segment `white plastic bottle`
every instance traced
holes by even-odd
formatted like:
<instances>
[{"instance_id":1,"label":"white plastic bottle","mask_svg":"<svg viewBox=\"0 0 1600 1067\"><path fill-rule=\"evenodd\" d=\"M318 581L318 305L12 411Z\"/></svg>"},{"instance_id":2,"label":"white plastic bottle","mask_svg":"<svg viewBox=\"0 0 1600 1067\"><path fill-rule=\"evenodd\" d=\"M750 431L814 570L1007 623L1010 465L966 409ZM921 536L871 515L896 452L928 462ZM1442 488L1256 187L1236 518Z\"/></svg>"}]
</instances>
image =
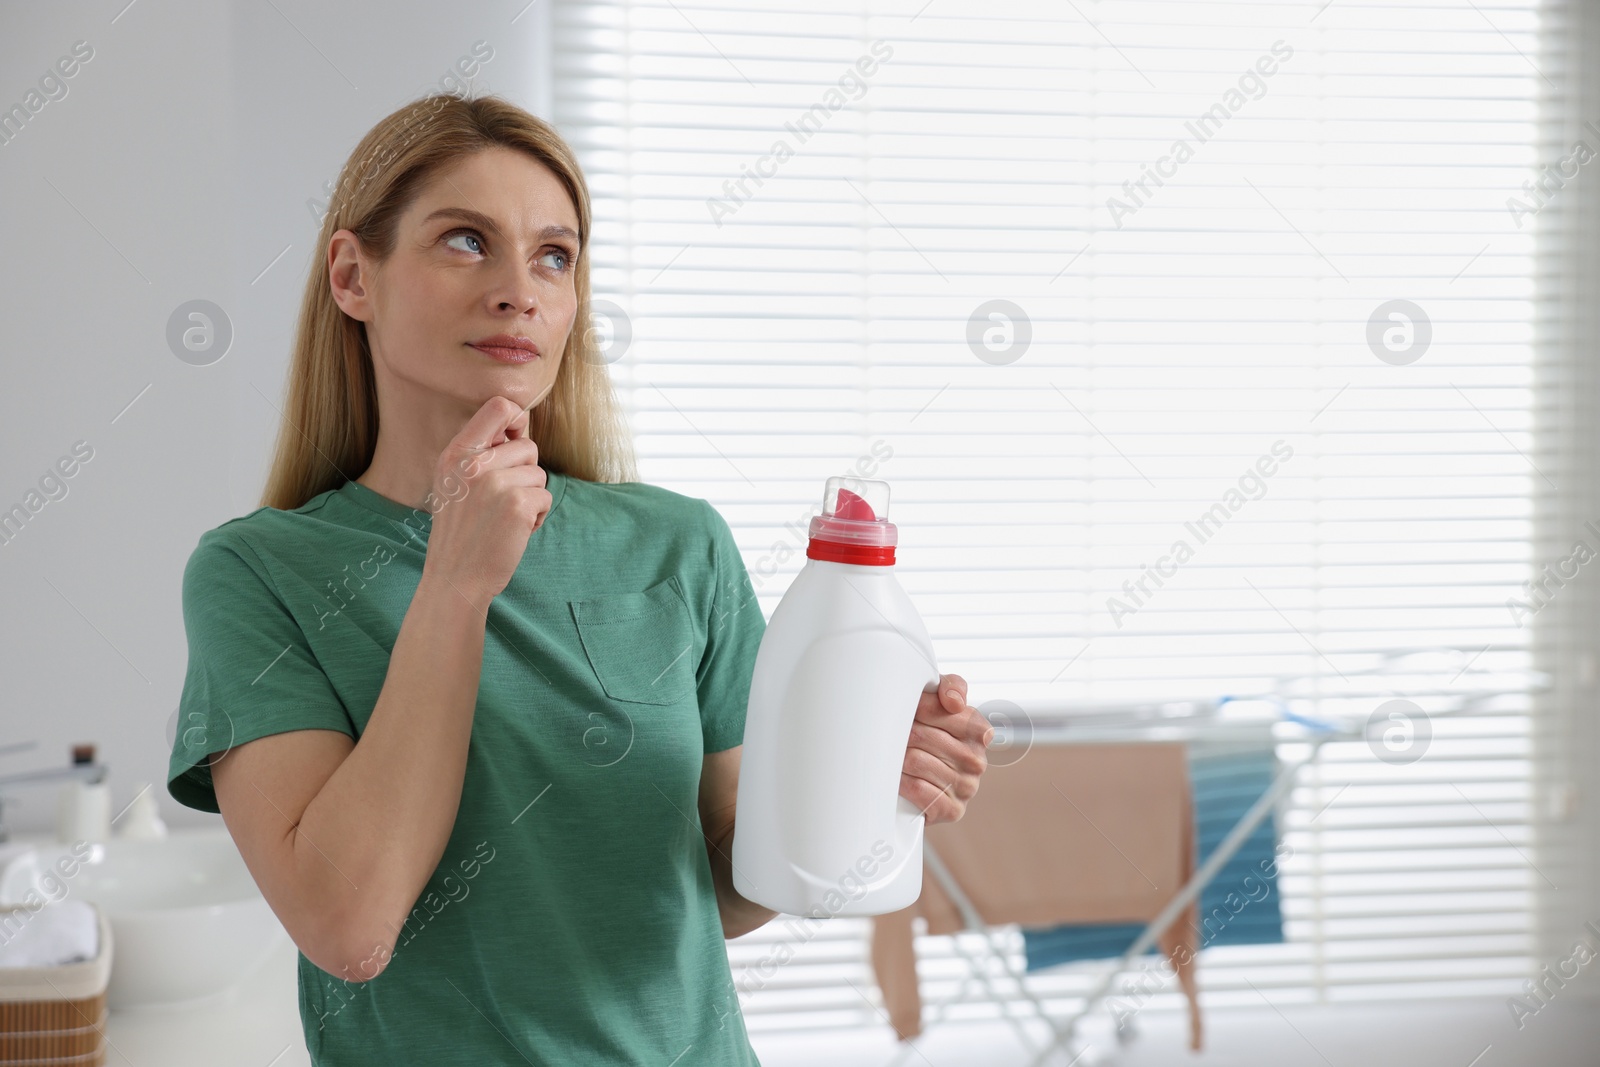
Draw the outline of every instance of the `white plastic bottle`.
<instances>
[{"instance_id":1,"label":"white plastic bottle","mask_svg":"<svg viewBox=\"0 0 1600 1067\"><path fill-rule=\"evenodd\" d=\"M103 767L93 779L77 778L65 784L58 794L56 835L58 843L70 843L78 841L103 842L111 839L111 797L105 771ZM95 745L81 744L72 747L73 765L78 766L94 763Z\"/></svg>"},{"instance_id":2,"label":"white plastic bottle","mask_svg":"<svg viewBox=\"0 0 1600 1067\"><path fill-rule=\"evenodd\" d=\"M816 917L881 915L910 905L921 893L924 815L898 792L913 719L922 693L936 691L940 675L927 630L893 573L897 529L886 518L890 486L885 482L835 476L826 482L822 515L811 519L807 560L768 622L755 662L745 726L732 854L734 887L746 899L787 914Z\"/></svg>"}]
</instances>

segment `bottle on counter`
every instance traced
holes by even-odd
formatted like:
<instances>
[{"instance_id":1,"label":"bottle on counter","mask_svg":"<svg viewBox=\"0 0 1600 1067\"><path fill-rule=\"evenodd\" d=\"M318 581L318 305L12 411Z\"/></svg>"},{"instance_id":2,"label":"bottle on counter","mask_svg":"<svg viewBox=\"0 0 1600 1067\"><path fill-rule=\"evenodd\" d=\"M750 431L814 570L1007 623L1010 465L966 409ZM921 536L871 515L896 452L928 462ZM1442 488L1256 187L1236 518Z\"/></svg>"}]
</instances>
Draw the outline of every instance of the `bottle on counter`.
<instances>
[{"instance_id":1,"label":"bottle on counter","mask_svg":"<svg viewBox=\"0 0 1600 1067\"><path fill-rule=\"evenodd\" d=\"M89 778L75 778L61 788L58 801L56 834L59 843L70 843L78 841L105 842L111 838L111 797L103 766L95 777ZM73 765L92 765L95 761L95 747L92 743L72 746Z\"/></svg>"}]
</instances>

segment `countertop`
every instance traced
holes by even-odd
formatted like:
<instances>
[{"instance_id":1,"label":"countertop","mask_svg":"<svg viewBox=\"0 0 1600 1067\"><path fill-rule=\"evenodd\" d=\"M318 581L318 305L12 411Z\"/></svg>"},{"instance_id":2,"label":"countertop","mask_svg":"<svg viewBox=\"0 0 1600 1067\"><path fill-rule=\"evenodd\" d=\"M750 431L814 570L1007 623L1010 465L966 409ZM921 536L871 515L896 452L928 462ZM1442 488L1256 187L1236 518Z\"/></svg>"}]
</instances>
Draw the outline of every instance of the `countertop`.
<instances>
[{"instance_id":1,"label":"countertop","mask_svg":"<svg viewBox=\"0 0 1600 1067\"><path fill-rule=\"evenodd\" d=\"M265 962L225 994L182 1005L151 1006L114 1010L109 1014L107 1067L311 1067L299 1017L296 967L298 953L287 933Z\"/></svg>"}]
</instances>

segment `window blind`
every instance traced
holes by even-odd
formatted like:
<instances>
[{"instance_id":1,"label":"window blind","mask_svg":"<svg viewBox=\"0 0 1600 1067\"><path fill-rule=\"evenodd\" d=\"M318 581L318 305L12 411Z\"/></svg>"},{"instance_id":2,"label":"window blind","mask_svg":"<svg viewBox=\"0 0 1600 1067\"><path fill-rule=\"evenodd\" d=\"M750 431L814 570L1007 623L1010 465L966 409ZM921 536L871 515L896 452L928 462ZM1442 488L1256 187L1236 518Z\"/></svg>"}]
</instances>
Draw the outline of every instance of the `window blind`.
<instances>
[{"instance_id":1,"label":"window blind","mask_svg":"<svg viewBox=\"0 0 1600 1067\"><path fill-rule=\"evenodd\" d=\"M1028 725L1094 709L1282 693L1293 712L1363 719L1389 699L1410 700L1428 748L1417 761L1388 760L1374 744L1330 744L1282 811L1284 945L1208 949L1199 969L1207 1004L1513 992L1534 969L1530 919L1542 880L1532 834L1530 595L1533 502L1563 475L1535 438L1537 223L1580 163L1542 131L1565 73L1549 44L1563 29L1560 0L1438 3L860 2L717 4L676 0L599 0L554 7L553 118L580 155L594 196L593 282L612 376L631 414L644 480L713 501L733 527L767 616L804 560L806 529L828 476L849 473L888 480L901 537L897 575L925 617L944 669L967 677L974 702L1024 740ZM750 1030L881 1024L860 920L835 919L801 945L777 923L729 944ZM975 940L921 937L925 1001L956 993ZM1030 977L1053 1008L1070 1009L1097 969L1073 964ZM795 955L771 977L751 984L751 970L785 940ZM994 1016L994 1006L970 1001L954 1017ZM1475 691L1471 717L1446 715Z\"/></svg>"}]
</instances>

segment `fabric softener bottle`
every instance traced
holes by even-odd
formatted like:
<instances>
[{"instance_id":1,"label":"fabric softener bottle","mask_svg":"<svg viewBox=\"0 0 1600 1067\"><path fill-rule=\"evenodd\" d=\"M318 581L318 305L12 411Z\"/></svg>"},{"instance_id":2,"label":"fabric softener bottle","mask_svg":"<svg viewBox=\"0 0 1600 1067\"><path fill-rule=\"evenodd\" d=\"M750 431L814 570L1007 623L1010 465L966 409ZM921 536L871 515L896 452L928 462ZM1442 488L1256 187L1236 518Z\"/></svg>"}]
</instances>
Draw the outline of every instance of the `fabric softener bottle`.
<instances>
[{"instance_id":1,"label":"fabric softener bottle","mask_svg":"<svg viewBox=\"0 0 1600 1067\"><path fill-rule=\"evenodd\" d=\"M887 519L889 485L881 481L836 476L827 480L822 514L810 520L807 560L776 608L757 652L747 710L732 851L733 885L745 898L782 913L815 917L880 915L909 906L921 892L924 815L899 794L900 776L920 694L936 691L940 675L926 628L893 572L897 530Z\"/></svg>"}]
</instances>

